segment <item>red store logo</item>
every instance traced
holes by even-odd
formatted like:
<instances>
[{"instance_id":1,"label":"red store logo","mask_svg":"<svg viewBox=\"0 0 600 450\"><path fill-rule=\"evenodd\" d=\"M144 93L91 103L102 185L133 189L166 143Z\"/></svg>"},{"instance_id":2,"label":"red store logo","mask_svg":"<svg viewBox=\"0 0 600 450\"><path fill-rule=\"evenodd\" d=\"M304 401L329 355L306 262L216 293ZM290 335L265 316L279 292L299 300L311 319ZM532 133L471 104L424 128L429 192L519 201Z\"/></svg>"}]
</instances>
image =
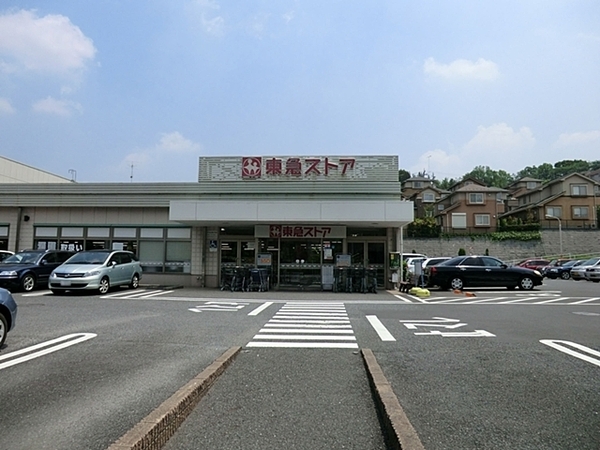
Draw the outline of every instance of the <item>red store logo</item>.
<instances>
[{"instance_id":1,"label":"red store logo","mask_svg":"<svg viewBox=\"0 0 600 450\"><path fill-rule=\"evenodd\" d=\"M242 157L242 178L261 178L262 159L261 157Z\"/></svg>"}]
</instances>

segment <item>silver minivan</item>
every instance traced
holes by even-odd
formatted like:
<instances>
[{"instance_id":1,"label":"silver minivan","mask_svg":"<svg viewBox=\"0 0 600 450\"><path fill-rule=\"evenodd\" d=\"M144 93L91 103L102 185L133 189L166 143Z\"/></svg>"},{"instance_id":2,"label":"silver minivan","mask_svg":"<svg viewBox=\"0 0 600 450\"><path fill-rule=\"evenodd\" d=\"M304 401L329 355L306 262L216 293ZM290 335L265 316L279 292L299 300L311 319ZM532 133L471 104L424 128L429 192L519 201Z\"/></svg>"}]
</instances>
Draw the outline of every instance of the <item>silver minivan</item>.
<instances>
[{"instance_id":1,"label":"silver minivan","mask_svg":"<svg viewBox=\"0 0 600 450\"><path fill-rule=\"evenodd\" d=\"M132 252L127 251L103 249L78 252L53 271L49 279L48 287L55 294L67 291L86 290L96 290L101 294L107 293L110 288L124 285L134 289L138 288L142 273L142 269L138 259Z\"/></svg>"}]
</instances>

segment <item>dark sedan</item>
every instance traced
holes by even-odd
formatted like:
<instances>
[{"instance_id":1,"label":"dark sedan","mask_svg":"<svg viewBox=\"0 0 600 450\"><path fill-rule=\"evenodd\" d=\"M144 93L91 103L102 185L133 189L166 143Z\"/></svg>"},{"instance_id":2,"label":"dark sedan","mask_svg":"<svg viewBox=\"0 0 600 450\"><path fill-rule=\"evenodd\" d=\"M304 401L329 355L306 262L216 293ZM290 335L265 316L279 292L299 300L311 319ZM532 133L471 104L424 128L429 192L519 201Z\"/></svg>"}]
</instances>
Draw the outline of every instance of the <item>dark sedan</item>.
<instances>
[{"instance_id":1,"label":"dark sedan","mask_svg":"<svg viewBox=\"0 0 600 450\"><path fill-rule=\"evenodd\" d=\"M506 287L510 289L519 288L525 290L530 290L543 283L543 277L539 271L516 266L510 266L496 258L485 256L458 256L427 269L428 286L437 286L443 289L461 290L466 287Z\"/></svg>"},{"instance_id":2,"label":"dark sedan","mask_svg":"<svg viewBox=\"0 0 600 450\"><path fill-rule=\"evenodd\" d=\"M0 286L12 290L19 289L26 292L33 290L38 285L47 285L48 279L52 271L75 253L71 251L53 250L26 250L14 254L0 263Z\"/></svg>"},{"instance_id":3,"label":"dark sedan","mask_svg":"<svg viewBox=\"0 0 600 450\"><path fill-rule=\"evenodd\" d=\"M548 278L555 279L559 278L567 280L571 277L571 270L587 260L571 260L560 265L550 266L544 267L542 272L544 276Z\"/></svg>"},{"instance_id":4,"label":"dark sedan","mask_svg":"<svg viewBox=\"0 0 600 450\"><path fill-rule=\"evenodd\" d=\"M6 339L8 333L15 325L17 313L17 306L10 292L5 289L0 288L0 348L2 347Z\"/></svg>"}]
</instances>

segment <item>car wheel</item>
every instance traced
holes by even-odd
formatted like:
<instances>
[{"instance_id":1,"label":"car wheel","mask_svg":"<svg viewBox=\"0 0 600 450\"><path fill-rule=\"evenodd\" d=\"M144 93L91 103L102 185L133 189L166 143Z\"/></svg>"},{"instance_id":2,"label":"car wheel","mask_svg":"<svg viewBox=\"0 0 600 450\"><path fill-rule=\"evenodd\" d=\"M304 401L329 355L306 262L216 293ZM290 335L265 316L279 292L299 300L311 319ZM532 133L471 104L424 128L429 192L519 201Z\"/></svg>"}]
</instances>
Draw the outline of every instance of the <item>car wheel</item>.
<instances>
[{"instance_id":1,"label":"car wheel","mask_svg":"<svg viewBox=\"0 0 600 450\"><path fill-rule=\"evenodd\" d=\"M110 287L110 283L108 278L106 277L105 277L101 279L100 284L98 290L100 294L105 294L109 291Z\"/></svg>"},{"instance_id":2,"label":"car wheel","mask_svg":"<svg viewBox=\"0 0 600 450\"><path fill-rule=\"evenodd\" d=\"M561 275L561 279L566 280L568 280L570 277L570 273L568 272L563 272Z\"/></svg>"},{"instance_id":3,"label":"car wheel","mask_svg":"<svg viewBox=\"0 0 600 450\"><path fill-rule=\"evenodd\" d=\"M32 291L34 289L36 282L35 284L35 279L33 275L31 274L27 274L22 278L21 283L21 287L23 291L28 292Z\"/></svg>"},{"instance_id":4,"label":"car wheel","mask_svg":"<svg viewBox=\"0 0 600 450\"><path fill-rule=\"evenodd\" d=\"M462 290L464 286L464 283L462 279L458 277L457 277L450 279L450 288L454 290Z\"/></svg>"},{"instance_id":5,"label":"car wheel","mask_svg":"<svg viewBox=\"0 0 600 450\"><path fill-rule=\"evenodd\" d=\"M520 279L519 285L520 289L525 290L532 290L534 286L534 284L533 280L529 277L524 277Z\"/></svg>"},{"instance_id":6,"label":"car wheel","mask_svg":"<svg viewBox=\"0 0 600 450\"><path fill-rule=\"evenodd\" d=\"M6 319L4 315L0 314L0 349L4 343L5 342L8 330L8 324Z\"/></svg>"},{"instance_id":7,"label":"car wheel","mask_svg":"<svg viewBox=\"0 0 600 450\"><path fill-rule=\"evenodd\" d=\"M134 274L130 283L129 286L132 289L137 289L139 286L139 276L138 274Z\"/></svg>"}]
</instances>

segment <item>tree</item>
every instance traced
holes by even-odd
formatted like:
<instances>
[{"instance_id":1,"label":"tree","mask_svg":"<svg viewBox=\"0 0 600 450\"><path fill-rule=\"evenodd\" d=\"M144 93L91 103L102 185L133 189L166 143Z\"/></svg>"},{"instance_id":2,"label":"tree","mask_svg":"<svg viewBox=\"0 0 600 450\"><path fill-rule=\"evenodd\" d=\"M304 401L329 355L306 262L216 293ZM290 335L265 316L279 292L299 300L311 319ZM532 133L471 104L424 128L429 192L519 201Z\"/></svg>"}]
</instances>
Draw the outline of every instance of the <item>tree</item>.
<instances>
[{"instance_id":1,"label":"tree","mask_svg":"<svg viewBox=\"0 0 600 450\"><path fill-rule=\"evenodd\" d=\"M481 181L486 185L495 187L504 188L511 184L514 180L514 176L503 170L493 170L487 166L476 166L472 171L464 175L463 179L471 177Z\"/></svg>"},{"instance_id":2,"label":"tree","mask_svg":"<svg viewBox=\"0 0 600 450\"><path fill-rule=\"evenodd\" d=\"M403 169L400 169L399 172L399 181L402 182L403 182L411 177L411 173Z\"/></svg>"}]
</instances>

